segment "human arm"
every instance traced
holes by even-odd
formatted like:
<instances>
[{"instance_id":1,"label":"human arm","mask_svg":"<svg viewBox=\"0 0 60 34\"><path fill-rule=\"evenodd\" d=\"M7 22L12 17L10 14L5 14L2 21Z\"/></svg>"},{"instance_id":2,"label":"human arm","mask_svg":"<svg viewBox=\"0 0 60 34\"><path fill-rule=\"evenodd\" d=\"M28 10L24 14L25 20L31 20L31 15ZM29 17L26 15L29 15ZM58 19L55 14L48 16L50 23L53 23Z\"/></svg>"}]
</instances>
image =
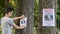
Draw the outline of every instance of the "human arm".
<instances>
[{"instance_id":1,"label":"human arm","mask_svg":"<svg viewBox=\"0 0 60 34\"><path fill-rule=\"evenodd\" d=\"M14 23L13 19L7 19L6 22L11 26L15 27L17 29L24 29L26 27L24 26L18 26Z\"/></svg>"},{"instance_id":2,"label":"human arm","mask_svg":"<svg viewBox=\"0 0 60 34\"><path fill-rule=\"evenodd\" d=\"M21 16L13 18L12 19L14 20L21 19L25 17L24 15Z\"/></svg>"},{"instance_id":3,"label":"human arm","mask_svg":"<svg viewBox=\"0 0 60 34\"><path fill-rule=\"evenodd\" d=\"M12 25L17 29L24 29L26 27L24 26L18 26L15 24Z\"/></svg>"}]
</instances>

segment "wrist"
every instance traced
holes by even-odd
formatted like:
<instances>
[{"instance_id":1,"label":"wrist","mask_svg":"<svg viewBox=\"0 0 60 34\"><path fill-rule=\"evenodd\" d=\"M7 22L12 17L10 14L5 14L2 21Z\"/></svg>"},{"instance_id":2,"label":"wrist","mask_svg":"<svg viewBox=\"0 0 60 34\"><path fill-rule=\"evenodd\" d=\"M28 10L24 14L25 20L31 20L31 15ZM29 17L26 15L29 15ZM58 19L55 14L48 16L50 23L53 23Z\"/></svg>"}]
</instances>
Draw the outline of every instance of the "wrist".
<instances>
[{"instance_id":1,"label":"wrist","mask_svg":"<svg viewBox=\"0 0 60 34\"><path fill-rule=\"evenodd\" d=\"M21 17L17 17L17 19L21 19Z\"/></svg>"}]
</instances>

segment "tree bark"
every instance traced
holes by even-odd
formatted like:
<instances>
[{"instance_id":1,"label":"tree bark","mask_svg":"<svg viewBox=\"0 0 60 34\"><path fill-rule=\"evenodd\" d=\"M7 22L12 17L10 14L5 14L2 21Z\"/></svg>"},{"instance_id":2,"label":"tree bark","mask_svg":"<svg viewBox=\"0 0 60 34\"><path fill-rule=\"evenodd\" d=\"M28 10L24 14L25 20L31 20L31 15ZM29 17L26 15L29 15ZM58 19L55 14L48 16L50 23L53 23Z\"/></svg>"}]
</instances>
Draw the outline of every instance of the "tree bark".
<instances>
[{"instance_id":1,"label":"tree bark","mask_svg":"<svg viewBox=\"0 0 60 34\"><path fill-rule=\"evenodd\" d=\"M18 30L16 28L15 33L16 34L33 34L33 30L34 18L34 0L17 0L17 8L16 15L19 16L23 15L24 14L27 18L27 27L26 28L21 30L22 29ZM21 25L19 25L20 19L19 21L18 19L16 24L19 26Z\"/></svg>"},{"instance_id":2,"label":"tree bark","mask_svg":"<svg viewBox=\"0 0 60 34\"><path fill-rule=\"evenodd\" d=\"M55 25L55 27L51 26L49 27L45 26L47 27L42 26L42 13L44 8L53 8L55 11L56 14L56 10L57 0L39 0L39 10L38 8L39 12L38 10L39 15L39 19L37 29L37 34L57 34L57 29Z\"/></svg>"}]
</instances>

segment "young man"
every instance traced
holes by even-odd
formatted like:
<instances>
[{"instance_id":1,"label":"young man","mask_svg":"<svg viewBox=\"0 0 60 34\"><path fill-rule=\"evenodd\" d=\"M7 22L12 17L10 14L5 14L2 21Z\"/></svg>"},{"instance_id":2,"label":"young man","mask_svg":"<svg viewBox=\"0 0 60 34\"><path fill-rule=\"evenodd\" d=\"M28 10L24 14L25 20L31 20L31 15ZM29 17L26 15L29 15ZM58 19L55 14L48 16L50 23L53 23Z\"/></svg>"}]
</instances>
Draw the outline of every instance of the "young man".
<instances>
[{"instance_id":1,"label":"young man","mask_svg":"<svg viewBox=\"0 0 60 34\"><path fill-rule=\"evenodd\" d=\"M12 34L12 26L16 28L17 29L24 29L25 27L24 26L20 26L20 27L15 24L13 20L21 19L24 18L24 15L20 16L21 17L9 18L11 17L13 12L13 8L9 8L11 7L7 8L6 13L5 11L5 15L1 20L1 22L2 34Z\"/></svg>"}]
</instances>

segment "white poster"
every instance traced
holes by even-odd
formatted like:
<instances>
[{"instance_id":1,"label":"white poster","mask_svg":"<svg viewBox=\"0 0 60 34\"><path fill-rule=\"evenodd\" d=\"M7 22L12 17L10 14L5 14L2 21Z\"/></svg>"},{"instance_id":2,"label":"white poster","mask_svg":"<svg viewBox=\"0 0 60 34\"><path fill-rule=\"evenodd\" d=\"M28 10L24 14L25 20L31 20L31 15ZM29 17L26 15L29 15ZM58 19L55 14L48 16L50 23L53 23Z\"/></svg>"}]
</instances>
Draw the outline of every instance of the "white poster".
<instances>
[{"instance_id":1,"label":"white poster","mask_svg":"<svg viewBox=\"0 0 60 34\"><path fill-rule=\"evenodd\" d=\"M55 14L54 9L43 9L43 20L41 21L43 21L42 25L45 26L55 26Z\"/></svg>"},{"instance_id":2,"label":"white poster","mask_svg":"<svg viewBox=\"0 0 60 34\"><path fill-rule=\"evenodd\" d=\"M24 26L27 27L27 17L26 17L20 20L20 26Z\"/></svg>"}]
</instances>

